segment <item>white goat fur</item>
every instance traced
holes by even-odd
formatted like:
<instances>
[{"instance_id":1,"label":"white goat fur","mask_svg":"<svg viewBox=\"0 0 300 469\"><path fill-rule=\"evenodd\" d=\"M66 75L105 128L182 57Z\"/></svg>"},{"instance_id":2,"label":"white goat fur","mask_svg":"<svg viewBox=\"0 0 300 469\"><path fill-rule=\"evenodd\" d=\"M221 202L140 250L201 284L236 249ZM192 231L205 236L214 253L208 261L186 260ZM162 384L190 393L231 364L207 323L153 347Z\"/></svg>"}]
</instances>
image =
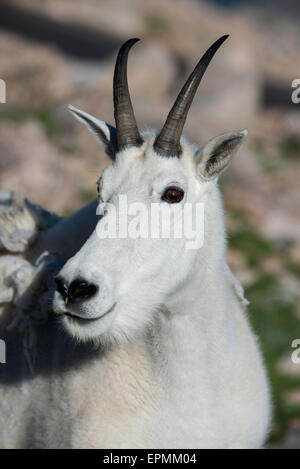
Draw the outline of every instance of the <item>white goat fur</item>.
<instances>
[{"instance_id":1,"label":"white goat fur","mask_svg":"<svg viewBox=\"0 0 300 469\"><path fill-rule=\"evenodd\" d=\"M76 313L99 320L80 326L63 314L69 310L56 291L54 298L54 309L61 319L65 330L58 332L55 325L36 327L37 353L36 365L31 372L24 371L26 364L21 354L13 363L20 362L20 374L15 370L11 379L7 379L7 369L12 366L9 345L6 365L0 365L0 447L145 448L255 448L262 446L266 438L270 417L270 400L266 376L256 339L249 326L241 286L226 264L226 245L222 205L217 182L218 176L206 177L203 167L218 143L238 134L239 142L226 153L226 166L246 132L240 131L221 135L198 151L183 138L181 158L161 158L152 149L154 133L145 133L143 147L126 149L117 154L115 162L103 171L101 197L116 203L119 193L126 194L130 202L137 201L147 203L157 200L162 188L170 181L180 183L184 188L187 202L205 201L205 231L204 246L198 250L185 250L182 240L99 240L95 232L82 244L95 225L97 201L66 220L58 221L53 227L43 230L25 257L32 264L44 250L61 253L56 270L71 256L60 272L69 280L78 275L101 282L100 293L77 309ZM74 350L66 339L68 333L83 341L94 340L97 349L83 360L72 360L63 370L59 369L62 360ZM17 302L17 314L28 317ZM113 312L104 318L100 317L114 304ZM45 368L38 366L43 354L47 363ZM44 308L36 298L35 310L40 311ZM48 350L45 337L53 335ZM86 345L75 344L80 354ZM7 315L3 312L2 324L7 325ZM9 284L2 268L3 284ZM98 125L105 131L105 122L97 121Z\"/></svg>"}]
</instances>

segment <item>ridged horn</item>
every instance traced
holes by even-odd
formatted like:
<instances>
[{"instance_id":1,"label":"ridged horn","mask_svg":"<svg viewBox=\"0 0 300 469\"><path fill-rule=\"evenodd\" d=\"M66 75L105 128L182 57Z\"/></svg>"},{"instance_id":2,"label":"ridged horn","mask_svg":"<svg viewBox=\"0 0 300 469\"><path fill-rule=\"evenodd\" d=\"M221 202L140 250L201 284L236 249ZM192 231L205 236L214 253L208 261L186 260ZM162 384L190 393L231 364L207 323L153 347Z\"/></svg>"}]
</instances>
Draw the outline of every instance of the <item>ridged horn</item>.
<instances>
[{"instance_id":1,"label":"ridged horn","mask_svg":"<svg viewBox=\"0 0 300 469\"><path fill-rule=\"evenodd\" d=\"M125 42L121 47L118 54L115 66L113 84L114 110L114 114L116 125L117 146L119 151L126 147L135 146L140 146L143 142L139 132L135 118L128 87L127 74L127 64L129 49L140 39L134 38Z\"/></svg>"},{"instance_id":2,"label":"ridged horn","mask_svg":"<svg viewBox=\"0 0 300 469\"><path fill-rule=\"evenodd\" d=\"M188 112L198 87L205 72L211 60L216 52L229 35L224 35L212 44L202 57L182 88L172 108L161 131L157 137L154 144L154 149L159 155L169 157L177 157L181 154L180 140Z\"/></svg>"}]
</instances>

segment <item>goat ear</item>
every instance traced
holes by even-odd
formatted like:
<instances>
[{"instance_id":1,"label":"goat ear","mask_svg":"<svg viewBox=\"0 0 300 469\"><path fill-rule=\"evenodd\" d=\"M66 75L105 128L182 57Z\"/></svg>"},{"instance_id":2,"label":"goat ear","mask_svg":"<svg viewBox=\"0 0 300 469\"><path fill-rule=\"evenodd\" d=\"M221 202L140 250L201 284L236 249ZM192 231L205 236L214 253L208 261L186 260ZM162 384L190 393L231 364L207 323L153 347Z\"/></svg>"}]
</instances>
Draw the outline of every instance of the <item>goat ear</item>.
<instances>
[{"instance_id":1,"label":"goat ear","mask_svg":"<svg viewBox=\"0 0 300 469\"><path fill-rule=\"evenodd\" d=\"M231 161L232 157L235 153L248 133L248 130L244 129L245 130L227 132L217 136L208 141L196 154L196 160L198 168L198 174L203 178L207 180L212 179L227 168Z\"/></svg>"},{"instance_id":2,"label":"goat ear","mask_svg":"<svg viewBox=\"0 0 300 469\"><path fill-rule=\"evenodd\" d=\"M104 152L113 160L115 159L115 155L117 151L116 129L105 122L96 118L89 114L69 104L68 108L73 115L88 128L95 137L99 145Z\"/></svg>"}]
</instances>

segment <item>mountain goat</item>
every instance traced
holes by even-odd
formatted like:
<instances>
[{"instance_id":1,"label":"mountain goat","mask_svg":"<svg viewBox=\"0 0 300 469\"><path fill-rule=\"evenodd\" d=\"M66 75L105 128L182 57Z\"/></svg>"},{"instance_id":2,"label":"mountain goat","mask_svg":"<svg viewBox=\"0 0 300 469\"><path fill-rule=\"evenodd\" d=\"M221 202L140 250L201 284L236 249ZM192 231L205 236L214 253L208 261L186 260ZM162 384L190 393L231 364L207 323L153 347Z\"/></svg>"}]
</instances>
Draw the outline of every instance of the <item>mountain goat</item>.
<instances>
[{"instance_id":1,"label":"mountain goat","mask_svg":"<svg viewBox=\"0 0 300 469\"><path fill-rule=\"evenodd\" d=\"M199 149L181 136L189 108L207 66L227 36L223 36L207 50L181 90L161 131L139 132L134 115L127 83L127 54L137 39L128 40L121 48L116 61L113 87L116 128L72 106L69 110L86 125L112 160L112 164L104 170L98 184L99 198L67 219L61 219L26 201L24 206L18 208L9 193L4 193L0 211L0 236L3 255L0 260L1 308L0 337L6 342L6 364L0 364L0 446L7 448L253 448L262 446L267 434L270 417L270 401L266 375L255 336L249 327L242 287L227 266L224 218L218 183L219 174L226 169L247 134L246 130L229 131L213 138ZM185 207L191 207L188 218L193 218L197 205L205 207L199 228L203 231L203 243L195 249L187 248L187 236L185 232L180 236L105 236L107 226L120 228L121 195L129 207L123 218L130 225L133 214L130 207L143 207L147 213L154 204L160 220L170 219L176 230L183 219ZM135 226L137 234L140 220Z\"/></svg>"}]
</instances>

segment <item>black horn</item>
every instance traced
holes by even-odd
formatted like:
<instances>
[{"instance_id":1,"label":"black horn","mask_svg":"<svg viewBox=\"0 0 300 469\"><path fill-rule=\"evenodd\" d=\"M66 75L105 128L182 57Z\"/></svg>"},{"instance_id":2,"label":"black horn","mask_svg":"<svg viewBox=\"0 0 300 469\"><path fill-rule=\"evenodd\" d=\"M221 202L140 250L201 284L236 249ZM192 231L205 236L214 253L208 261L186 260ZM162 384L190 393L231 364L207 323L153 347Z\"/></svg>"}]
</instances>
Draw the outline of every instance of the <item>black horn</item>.
<instances>
[{"instance_id":1,"label":"black horn","mask_svg":"<svg viewBox=\"0 0 300 469\"><path fill-rule=\"evenodd\" d=\"M139 39L134 38L129 40L123 44L119 51L117 58L115 67L113 85L114 107L114 113L116 125L117 142L118 152L127 146L140 146L143 142L138 129L134 114L129 92L127 78L127 62L129 50Z\"/></svg>"},{"instance_id":2,"label":"black horn","mask_svg":"<svg viewBox=\"0 0 300 469\"><path fill-rule=\"evenodd\" d=\"M181 151L180 144L180 140L183 128L186 120L187 114L198 87L208 65L216 52L222 44L228 37L228 35L224 35L212 44L202 57L182 88L173 106L161 131L157 137L154 144L154 148L157 153L163 156L172 157L178 157Z\"/></svg>"}]
</instances>

